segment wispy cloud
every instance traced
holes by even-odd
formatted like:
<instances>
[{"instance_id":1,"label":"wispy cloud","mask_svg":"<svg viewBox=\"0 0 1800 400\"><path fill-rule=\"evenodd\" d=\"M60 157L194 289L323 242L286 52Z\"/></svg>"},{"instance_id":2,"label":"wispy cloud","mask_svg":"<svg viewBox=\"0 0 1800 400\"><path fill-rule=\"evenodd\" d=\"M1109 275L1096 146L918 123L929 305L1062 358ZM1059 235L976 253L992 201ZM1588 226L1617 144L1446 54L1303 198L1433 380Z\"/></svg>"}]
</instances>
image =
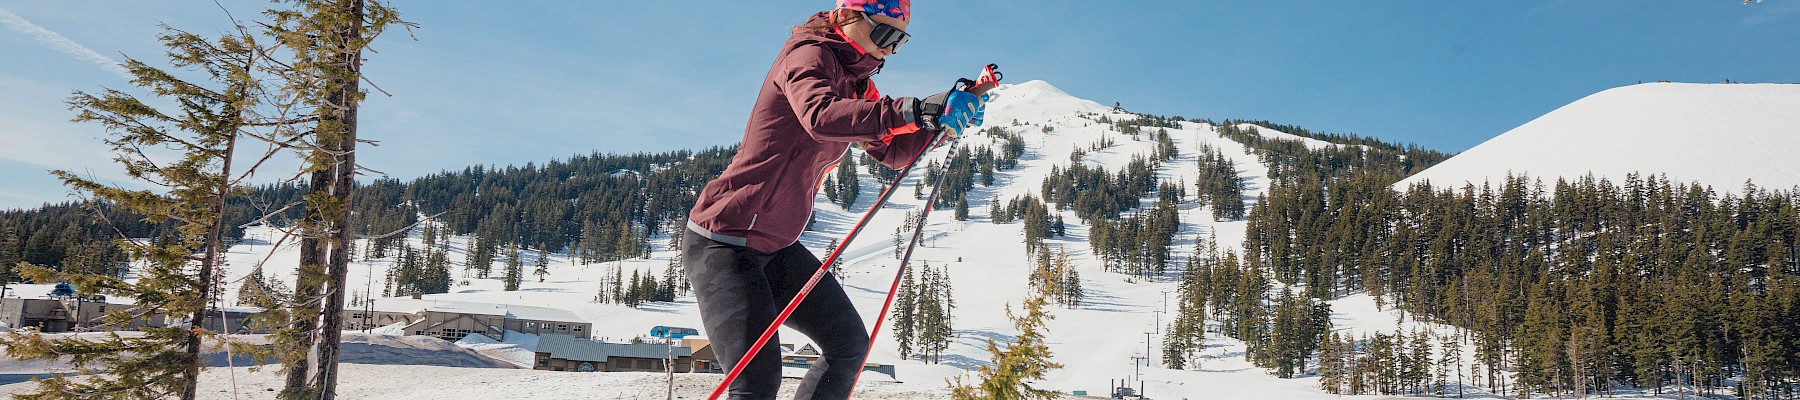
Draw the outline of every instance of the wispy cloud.
<instances>
[{"instance_id":1,"label":"wispy cloud","mask_svg":"<svg viewBox=\"0 0 1800 400\"><path fill-rule=\"evenodd\" d=\"M1788 3L1777 3L1771 2L1766 4L1760 3L1747 4L1743 7L1757 7L1740 20L1737 27L1741 31L1756 31L1768 29L1792 28L1792 22L1796 17L1800 17L1800 4Z\"/></svg>"},{"instance_id":2,"label":"wispy cloud","mask_svg":"<svg viewBox=\"0 0 1800 400\"><path fill-rule=\"evenodd\" d=\"M22 17L0 6L0 23L15 31L25 34L59 51L77 59L95 64L128 80L133 79L132 75L118 61L94 51L66 37L37 25Z\"/></svg>"}]
</instances>

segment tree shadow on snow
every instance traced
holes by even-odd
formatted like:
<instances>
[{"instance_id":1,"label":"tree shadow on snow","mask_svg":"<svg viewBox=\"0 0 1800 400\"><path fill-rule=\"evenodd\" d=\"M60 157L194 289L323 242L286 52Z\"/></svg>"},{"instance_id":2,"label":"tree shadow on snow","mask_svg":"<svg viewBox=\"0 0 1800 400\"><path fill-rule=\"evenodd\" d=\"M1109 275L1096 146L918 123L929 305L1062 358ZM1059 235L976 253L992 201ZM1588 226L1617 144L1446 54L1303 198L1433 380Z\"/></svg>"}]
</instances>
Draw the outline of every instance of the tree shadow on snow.
<instances>
[{"instance_id":1,"label":"tree shadow on snow","mask_svg":"<svg viewBox=\"0 0 1800 400\"><path fill-rule=\"evenodd\" d=\"M1117 301L1119 297L1111 294L1096 292L1090 292L1095 294L1083 299L1081 306L1077 309L1086 310L1108 312L1131 312L1125 309L1128 305Z\"/></svg>"},{"instance_id":2,"label":"tree shadow on snow","mask_svg":"<svg viewBox=\"0 0 1800 400\"><path fill-rule=\"evenodd\" d=\"M659 313L675 313L695 306L696 302L689 300L678 300L673 302L650 302L640 306L637 310Z\"/></svg>"},{"instance_id":3,"label":"tree shadow on snow","mask_svg":"<svg viewBox=\"0 0 1800 400\"><path fill-rule=\"evenodd\" d=\"M941 356L940 360L940 364L952 366L965 370L975 370L983 366L991 366L992 364L984 360L979 360L966 356L958 354L946 354Z\"/></svg>"}]
</instances>

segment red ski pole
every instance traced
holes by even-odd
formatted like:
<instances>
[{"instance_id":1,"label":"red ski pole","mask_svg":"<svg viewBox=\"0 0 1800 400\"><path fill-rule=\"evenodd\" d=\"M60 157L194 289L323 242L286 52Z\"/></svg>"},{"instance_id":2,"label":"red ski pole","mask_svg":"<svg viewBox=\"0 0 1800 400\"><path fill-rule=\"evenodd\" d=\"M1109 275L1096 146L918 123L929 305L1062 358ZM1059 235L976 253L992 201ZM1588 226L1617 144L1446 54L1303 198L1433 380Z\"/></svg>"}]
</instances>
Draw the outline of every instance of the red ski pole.
<instances>
[{"instance_id":1,"label":"red ski pole","mask_svg":"<svg viewBox=\"0 0 1800 400\"><path fill-rule=\"evenodd\" d=\"M820 266L748 350L744 356L738 360L722 381L708 397L709 400L716 400L726 392L731 384L742 372L749 362L772 337L822 278L832 264L858 235L875 213L879 211L917 164L934 147L928 144L904 166L895 178L883 191L871 207L862 216L836 248L822 261ZM971 91L972 94L980 95L997 84L1002 75L997 72L997 66L989 63L978 81L971 84L965 79L958 82L958 90ZM943 132L939 132L940 137L933 140L933 144L942 138ZM891 290L887 302L891 305L892 295ZM861 363L857 364L859 376Z\"/></svg>"},{"instance_id":2,"label":"red ski pole","mask_svg":"<svg viewBox=\"0 0 1800 400\"><path fill-rule=\"evenodd\" d=\"M822 261L820 266L775 319L726 375L724 379L709 396L709 400L716 400L724 393L762 347L767 343L821 279L835 260L840 256L843 251L860 232L875 213L880 210L920 159L931 150L932 146L928 145L906 165L878 197L877 201L862 216L836 248Z\"/></svg>"},{"instance_id":3,"label":"red ski pole","mask_svg":"<svg viewBox=\"0 0 1800 400\"><path fill-rule=\"evenodd\" d=\"M914 226L914 230L901 258L899 267L891 284L882 308L874 322L869 335L869 347L864 356L864 360L859 360L859 367L853 380L852 391L860 380L860 376L863 371L860 365L866 363L867 356L874 352L875 342L890 310L900 283L907 269L911 257L917 245L922 239L924 226L930 213L934 208L940 190L949 174L944 173L939 175L925 204L926 204ZM997 71L997 65L989 64L975 82L969 83L966 89L979 96L996 86L1003 75ZM970 121L978 125L981 121Z\"/></svg>"}]
</instances>

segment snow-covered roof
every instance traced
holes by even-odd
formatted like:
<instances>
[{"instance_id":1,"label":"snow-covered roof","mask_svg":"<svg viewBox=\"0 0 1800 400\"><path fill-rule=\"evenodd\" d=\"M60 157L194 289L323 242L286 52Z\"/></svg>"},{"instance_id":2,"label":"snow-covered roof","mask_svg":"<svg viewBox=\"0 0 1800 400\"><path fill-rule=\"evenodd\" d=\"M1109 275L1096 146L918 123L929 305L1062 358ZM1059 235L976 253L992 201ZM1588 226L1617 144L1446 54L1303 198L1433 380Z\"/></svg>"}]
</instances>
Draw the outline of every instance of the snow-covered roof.
<instances>
[{"instance_id":1,"label":"snow-covered roof","mask_svg":"<svg viewBox=\"0 0 1800 400\"><path fill-rule=\"evenodd\" d=\"M606 362L609 357L623 357L653 359L663 359L669 356L670 349L667 345L649 344L627 344L607 343L583 339L568 335L544 334L538 339L536 352L549 353L551 357L572 360ZM689 347L673 347L674 357L692 357L692 352Z\"/></svg>"},{"instance_id":2,"label":"snow-covered roof","mask_svg":"<svg viewBox=\"0 0 1800 400\"><path fill-rule=\"evenodd\" d=\"M373 300L371 309L382 312L391 312L412 313L420 311L429 311L481 315L503 316L508 318L530 320L580 322L586 322L574 313L563 309L505 304L423 299L397 298L382 298ZM359 310L363 307L346 307L351 310Z\"/></svg>"},{"instance_id":3,"label":"snow-covered roof","mask_svg":"<svg viewBox=\"0 0 1800 400\"><path fill-rule=\"evenodd\" d=\"M54 290L55 284L35 284L13 283L7 286L4 297L9 298L42 299L51 299L50 293Z\"/></svg>"},{"instance_id":4,"label":"snow-covered roof","mask_svg":"<svg viewBox=\"0 0 1800 400\"><path fill-rule=\"evenodd\" d=\"M551 321L587 322L572 312L567 310L561 309L531 306L511 305L503 305L508 310L511 317L517 319Z\"/></svg>"}]
</instances>

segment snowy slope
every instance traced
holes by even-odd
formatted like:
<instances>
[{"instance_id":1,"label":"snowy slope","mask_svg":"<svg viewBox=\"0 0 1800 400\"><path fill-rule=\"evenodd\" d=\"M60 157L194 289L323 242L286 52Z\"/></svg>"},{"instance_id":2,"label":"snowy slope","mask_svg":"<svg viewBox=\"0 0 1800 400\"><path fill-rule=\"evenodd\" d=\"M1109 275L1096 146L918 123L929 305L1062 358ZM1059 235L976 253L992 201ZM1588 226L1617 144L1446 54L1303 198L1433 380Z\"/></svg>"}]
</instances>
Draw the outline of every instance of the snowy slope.
<instances>
[{"instance_id":1,"label":"snowy slope","mask_svg":"<svg viewBox=\"0 0 1800 400\"><path fill-rule=\"evenodd\" d=\"M1599 92L1553 111L1396 184L1401 190L1415 182L1428 181L1439 187L1460 187L1466 182L1500 182L1508 174L1527 174L1553 183L1556 177L1573 178L1591 174L1618 182L1631 172L1666 173L1673 182L1700 182L1722 192L1739 191L1747 179L1764 188L1785 189L1800 185L1800 163L1794 162L1793 154L1800 154L1800 84L1714 84L1652 83L1621 87Z\"/></svg>"},{"instance_id":2,"label":"snowy slope","mask_svg":"<svg viewBox=\"0 0 1800 400\"><path fill-rule=\"evenodd\" d=\"M969 195L971 220L955 221L946 209L933 214L927 227L929 238L913 257L934 267L949 266L957 308L953 312L958 337L938 365L899 358L891 329L882 330L870 362L897 365L897 380L874 374L864 377L860 398L942 398L946 379L987 363L987 339L1009 340L1016 334L1002 309L1009 304L1017 307L1028 294L1026 279L1031 263L1025 256L1020 223L990 224L985 212L989 199L1036 193L1053 166L1069 166L1071 153L1110 137L1115 145L1088 153L1079 161L1117 171L1135 155L1149 156L1156 147L1149 130L1134 139L1099 121L1137 118L1070 95L1043 81L1001 86L988 110L988 125L1021 134L1028 147L1017 168L1000 172L993 187L977 185ZM1163 300L1177 291L1173 276L1145 283L1105 271L1086 245L1086 226L1071 213L1064 213L1070 236L1046 241L1052 249L1066 250L1080 271L1089 302L1078 308L1051 307L1048 340L1057 362L1064 364L1038 387L1105 395L1109 381L1141 375L1151 398L1334 398L1318 389L1317 377L1278 379L1243 360L1244 343L1210 334L1199 370L1160 369L1160 325L1173 319ZM428 300L448 300L562 308L594 323L594 335L617 343L642 335L655 325L702 327L692 296L636 308L591 302L603 279L621 271L628 277L635 271L660 276L676 253L659 237L652 258L583 266L562 255L550 254L550 273L543 283L528 274L520 291L503 291L498 272L489 279L469 277L453 266L457 281L450 293L424 296ZM505 396L511 398L625 397L661 393L662 380L655 374L588 374L526 370L421 368L403 371L391 365L349 365L342 379L352 398L428 398L446 393ZM892 235L906 211L921 209L908 181L847 251L842 281L867 324L873 321L896 270ZM1195 183L1198 175L1195 152L1202 144L1215 147L1236 164L1252 201L1270 186L1266 168L1240 144L1218 136L1208 123L1183 122L1169 133L1182 153L1157 171L1160 179ZM253 228L243 244L230 249L225 296L234 300L240 280L260 263L269 276L292 281L298 245L272 228ZM1366 295L1334 301L1334 321L1342 334L1422 329L1448 332L1445 327L1400 324L1398 314L1377 309ZM1213 222L1209 208L1182 205L1183 232L1178 236L1173 259L1185 260L1197 238L1215 237L1222 250L1239 247L1244 237L1244 221ZM806 233L800 241L823 257L828 241L842 236L881 190L867 174L863 174L861 203L849 210L818 198L816 231ZM509 335L505 344L473 337L460 345L498 358L529 362L527 352L536 342L525 335ZM355 262L348 285L380 298L384 272L394 261L390 258ZM686 398L705 390L718 376L699 375L679 377L677 387ZM449 244L452 264L460 266L469 237L456 237ZM963 143L978 146L1002 143L985 135L970 135ZM784 328L779 339L784 343L807 343L804 336ZM390 384L395 373L407 373L413 388ZM1260 135L1291 140L1299 137L1260 127ZM267 385L280 381L263 372L246 380ZM222 374L209 372L208 388L225 386ZM538 253L527 251L523 265L533 265ZM1152 361L1142 367L1132 359L1149 355ZM929 156L941 160L947 152L940 150ZM409 241L419 246L418 230Z\"/></svg>"}]
</instances>

